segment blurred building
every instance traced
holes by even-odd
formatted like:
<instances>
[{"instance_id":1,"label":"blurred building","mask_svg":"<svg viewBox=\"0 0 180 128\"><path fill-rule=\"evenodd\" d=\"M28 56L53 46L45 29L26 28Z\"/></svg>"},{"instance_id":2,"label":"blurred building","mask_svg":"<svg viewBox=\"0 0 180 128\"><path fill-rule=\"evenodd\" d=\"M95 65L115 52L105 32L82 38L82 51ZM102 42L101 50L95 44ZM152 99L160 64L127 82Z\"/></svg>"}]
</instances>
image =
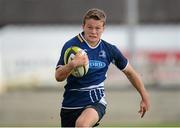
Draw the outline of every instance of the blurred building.
<instances>
[{"instance_id":1,"label":"blurred building","mask_svg":"<svg viewBox=\"0 0 180 128\"><path fill-rule=\"evenodd\" d=\"M113 24L126 24L127 6L127 0L92 0L90 1L78 0L25 0L0 0L0 25L15 24L28 24L26 23L35 24L80 24L83 15L86 10L90 8L98 8L103 9L107 13L108 17L108 23ZM139 22L141 24L152 24L179 23L180 21L179 9L180 1L178 0L138 0Z\"/></svg>"}]
</instances>

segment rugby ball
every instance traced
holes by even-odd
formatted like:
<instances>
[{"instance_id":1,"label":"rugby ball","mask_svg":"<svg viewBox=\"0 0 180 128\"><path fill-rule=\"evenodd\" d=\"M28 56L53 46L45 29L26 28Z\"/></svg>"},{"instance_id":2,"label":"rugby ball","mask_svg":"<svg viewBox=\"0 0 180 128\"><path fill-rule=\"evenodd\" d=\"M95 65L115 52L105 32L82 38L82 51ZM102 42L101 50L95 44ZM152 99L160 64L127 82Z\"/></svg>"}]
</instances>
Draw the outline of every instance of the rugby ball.
<instances>
[{"instance_id":1,"label":"rugby ball","mask_svg":"<svg viewBox=\"0 0 180 128\"><path fill-rule=\"evenodd\" d=\"M75 56L78 52L81 52L82 55L87 54L84 50L76 46L73 46L69 48L65 51L64 57L64 61L66 65L67 64L71 61L72 61ZM88 64L84 66L80 66L72 70L71 74L76 77L82 77L87 74L89 67L89 62Z\"/></svg>"}]
</instances>

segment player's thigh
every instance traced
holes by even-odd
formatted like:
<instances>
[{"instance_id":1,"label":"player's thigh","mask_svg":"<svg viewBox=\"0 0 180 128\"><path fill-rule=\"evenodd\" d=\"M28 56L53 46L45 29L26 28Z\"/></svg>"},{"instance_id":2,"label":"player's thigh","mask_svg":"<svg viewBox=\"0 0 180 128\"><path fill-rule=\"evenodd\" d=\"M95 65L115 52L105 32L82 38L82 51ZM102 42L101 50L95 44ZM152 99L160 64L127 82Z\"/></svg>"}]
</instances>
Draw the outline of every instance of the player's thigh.
<instances>
[{"instance_id":1,"label":"player's thigh","mask_svg":"<svg viewBox=\"0 0 180 128\"><path fill-rule=\"evenodd\" d=\"M81 114L84 109L64 109L62 108L60 113L61 121L61 127L75 127L75 123L77 119Z\"/></svg>"},{"instance_id":2,"label":"player's thigh","mask_svg":"<svg viewBox=\"0 0 180 128\"><path fill-rule=\"evenodd\" d=\"M98 112L93 108L86 108L81 114L76 121L76 126L92 126L96 124L98 122L99 118Z\"/></svg>"}]
</instances>

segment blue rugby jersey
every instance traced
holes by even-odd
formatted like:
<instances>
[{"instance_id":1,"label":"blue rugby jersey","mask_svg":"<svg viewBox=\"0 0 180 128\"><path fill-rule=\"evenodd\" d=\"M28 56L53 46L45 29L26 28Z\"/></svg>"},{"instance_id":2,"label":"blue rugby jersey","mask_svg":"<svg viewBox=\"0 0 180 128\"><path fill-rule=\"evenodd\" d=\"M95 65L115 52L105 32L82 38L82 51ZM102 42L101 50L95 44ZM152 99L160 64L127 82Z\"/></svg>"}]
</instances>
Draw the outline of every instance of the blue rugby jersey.
<instances>
[{"instance_id":1,"label":"blue rugby jersey","mask_svg":"<svg viewBox=\"0 0 180 128\"><path fill-rule=\"evenodd\" d=\"M128 61L122 54L116 46L109 43L103 40L100 40L97 46L93 47L90 46L84 38L83 36L83 32L65 43L61 51L61 55L59 61L58 61L56 69L62 65L64 65L64 54L67 48L71 47L72 46L77 46L84 50L87 54L89 59L89 69L86 75L80 78L77 78L71 75L67 78L67 83L65 86L65 91L63 96L64 98L62 104L62 108L72 109L77 108L81 108L96 102L100 102L105 105L106 105L104 88L104 81L106 78L106 73L110 64L111 63L115 64L120 70L124 70L128 64Z\"/></svg>"}]
</instances>

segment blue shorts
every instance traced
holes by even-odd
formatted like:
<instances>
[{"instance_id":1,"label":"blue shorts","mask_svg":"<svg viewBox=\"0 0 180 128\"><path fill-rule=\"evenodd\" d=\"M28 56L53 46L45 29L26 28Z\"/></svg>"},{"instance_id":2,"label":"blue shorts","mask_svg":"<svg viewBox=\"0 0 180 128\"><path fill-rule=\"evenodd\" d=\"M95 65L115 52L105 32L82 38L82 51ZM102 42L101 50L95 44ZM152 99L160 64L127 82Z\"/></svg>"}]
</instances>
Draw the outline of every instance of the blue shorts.
<instances>
[{"instance_id":1,"label":"blue shorts","mask_svg":"<svg viewBox=\"0 0 180 128\"><path fill-rule=\"evenodd\" d=\"M79 109L66 109L62 108L60 113L61 121L61 127L75 127L75 124L77 119L86 108L94 108L97 112L99 116L99 120L98 121L94 126L94 127L99 125L99 123L98 123L102 118L104 115L106 111L106 106L102 105L104 104L98 103L94 103L94 104L86 106L86 107Z\"/></svg>"}]
</instances>

